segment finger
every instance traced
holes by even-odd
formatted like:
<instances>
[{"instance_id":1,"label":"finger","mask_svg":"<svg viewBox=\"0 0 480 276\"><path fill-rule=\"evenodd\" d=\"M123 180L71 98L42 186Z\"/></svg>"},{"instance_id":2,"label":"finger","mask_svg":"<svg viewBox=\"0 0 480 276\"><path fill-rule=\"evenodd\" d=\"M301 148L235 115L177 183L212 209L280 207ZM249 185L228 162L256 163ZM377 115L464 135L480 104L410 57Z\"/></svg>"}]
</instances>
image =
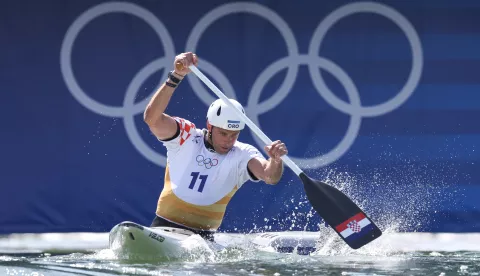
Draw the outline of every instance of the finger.
<instances>
[{"instance_id":1,"label":"finger","mask_svg":"<svg viewBox=\"0 0 480 276\"><path fill-rule=\"evenodd\" d=\"M190 65L194 65L195 64L196 56L196 55L190 52L189 55L189 57Z\"/></svg>"},{"instance_id":2,"label":"finger","mask_svg":"<svg viewBox=\"0 0 480 276\"><path fill-rule=\"evenodd\" d=\"M275 140L277 141L272 142L272 146L275 145L277 145L281 143L281 141L279 140Z\"/></svg>"},{"instance_id":3,"label":"finger","mask_svg":"<svg viewBox=\"0 0 480 276\"><path fill-rule=\"evenodd\" d=\"M285 144L284 144L280 142L279 143L274 145L273 147L277 148L278 149L282 148L286 148Z\"/></svg>"},{"instance_id":4,"label":"finger","mask_svg":"<svg viewBox=\"0 0 480 276\"><path fill-rule=\"evenodd\" d=\"M275 149L271 147L269 147L267 151L267 155L272 158L276 158L276 156L277 154Z\"/></svg>"},{"instance_id":5,"label":"finger","mask_svg":"<svg viewBox=\"0 0 480 276\"><path fill-rule=\"evenodd\" d=\"M283 153L279 151L275 154L275 158L277 159L281 159L281 157L285 154L281 154Z\"/></svg>"},{"instance_id":6,"label":"finger","mask_svg":"<svg viewBox=\"0 0 480 276\"><path fill-rule=\"evenodd\" d=\"M187 52L185 56L186 59L189 64L192 63L193 63L193 56L191 52Z\"/></svg>"},{"instance_id":7,"label":"finger","mask_svg":"<svg viewBox=\"0 0 480 276\"><path fill-rule=\"evenodd\" d=\"M285 146L279 146L278 148L277 146L277 150L276 152L278 155L280 157L287 154L287 150Z\"/></svg>"},{"instance_id":8,"label":"finger","mask_svg":"<svg viewBox=\"0 0 480 276\"><path fill-rule=\"evenodd\" d=\"M198 58L196 54L193 54L193 62L196 67L198 64Z\"/></svg>"},{"instance_id":9,"label":"finger","mask_svg":"<svg viewBox=\"0 0 480 276\"><path fill-rule=\"evenodd\" d=\"M270 152L271 156L272 156L276 157L278 154L279 153L278 148L274 147L273 146Z\"/></svg>"},{"instance_id":10,"label":"finger","mask_svg":"<svg viewBox=\"0 0 480 276\"><path fill-rule=\"evenodd\" d=\"M188 67L192 66L190 65L195 65L195 61L194 54L190 52L189 54L188 52L187 59Z\"/></svg>"}]
</instances>

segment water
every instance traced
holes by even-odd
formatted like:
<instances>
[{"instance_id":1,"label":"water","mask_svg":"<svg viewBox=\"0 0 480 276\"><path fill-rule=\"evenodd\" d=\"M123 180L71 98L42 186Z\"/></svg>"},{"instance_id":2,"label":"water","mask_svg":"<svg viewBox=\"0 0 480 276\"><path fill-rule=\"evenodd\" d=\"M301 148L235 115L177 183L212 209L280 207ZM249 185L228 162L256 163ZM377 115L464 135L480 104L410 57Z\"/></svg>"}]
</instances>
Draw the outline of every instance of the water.
<instances>
[{"instance_id":1,"label":"water","mask_svg":"<svg viewBox=\"0 0 480 276\"><path fill-rule=\"evenodd\" d=\"M305 256L290 254L259 252L241 257L231 252L210 261L174 261L157 263L153 262L147 263L138 262L132 263L116 259L108 253L108 249L93 253L74 253L62 255L40 254L31 254L9 255L0 256L0 275L117 275L121 274L128 275L480 275L480 252L420 252L396 253L386 256L351 255L343 256L321 256L317 255Z\"/></svg>"},{"instance_id":2,"label":"water","mask_svg":"<svg viewBox=\"0 0 480 276\"><path fill-rule=\"evenodd\" d=\"M54 276L67 275L228 275L402 275L480 275L480 234L439 234L417 233L394 233L387 230L381 238L358 250L352 250L334 235L329 235L318 243L317 250L309 255L288 254L256 249L249 243L247 238L242 246L231 247L211 254L195 253L182 259L167 261L149 261L120 259L106 246L107 236L101 235L94 239L83 236L85 248L68 251L64 245L73 240L71 235L49 237L50 241L41 238L24 240L23 245L19 238L13 243L18 250L14 254L14 248L10 247L10 253L0 253L0 275L50 275ZM31 244L31 252L35 246L39 248L47 244L53 245L49 249L43 248L41 253L27 253L19 251L26 244ZM5 239L0 245L0 249L6 250ZM89 247L98 247L95 249L86 249Z\"/></svg>"}]
</instances>

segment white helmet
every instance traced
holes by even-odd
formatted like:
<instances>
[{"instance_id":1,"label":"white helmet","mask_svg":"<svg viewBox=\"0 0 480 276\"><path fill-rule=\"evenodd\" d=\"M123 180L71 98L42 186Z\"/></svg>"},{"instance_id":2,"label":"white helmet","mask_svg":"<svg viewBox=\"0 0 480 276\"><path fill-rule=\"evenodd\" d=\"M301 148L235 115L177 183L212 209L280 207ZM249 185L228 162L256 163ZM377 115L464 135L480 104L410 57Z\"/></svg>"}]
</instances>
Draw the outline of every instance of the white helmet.
<instances>
[{"instance_id":1,"label":"white helmet","mask_svg":"<svg viewBox=\"0 0 480 276\"><path fill-rule=\"evenodd\" d=\"M224 103L222 99L218 99L210 105L207 114L207 118L208 122L212 125L223 129L232 130L241 130L245 128L245 123L228 104ZM234 99L230 99L230 102L242 112L245 114L245 112L241 104Z\"/></svg>"}]
</instances>

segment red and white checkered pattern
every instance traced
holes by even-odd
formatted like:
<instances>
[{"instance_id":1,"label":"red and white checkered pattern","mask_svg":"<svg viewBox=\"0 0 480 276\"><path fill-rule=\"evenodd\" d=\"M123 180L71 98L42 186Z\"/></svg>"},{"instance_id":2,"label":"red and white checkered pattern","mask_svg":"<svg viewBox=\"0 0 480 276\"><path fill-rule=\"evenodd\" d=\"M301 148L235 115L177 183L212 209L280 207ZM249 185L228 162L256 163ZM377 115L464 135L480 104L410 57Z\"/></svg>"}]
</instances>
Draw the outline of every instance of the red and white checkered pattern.
<instances>
[{"instance_id":1,"label":"red and white checkered pattern","mask_svg":"<svg viewBox=\"0 0 480 276\"><path fill-rule=\"evenodd\" d=\"M354 220L350 222L349 222L347 226L349 228L354 232L357 233L361 231L361 226L356 222L358 221Z\"/></svg>"},{"instance_id":2,"label":"red and white checkered pattern","mask_svg":"<svg viewBox=\"0 0 480 276\"><path fill-rule=\"evenodd\" d=\"M173 118L179 123L180 129L180 145L183 145L186 140L191 136L191 134L195 129L196 128L194 124L191 122L182 118L177 117Z\"/></svg>"}]
</instances>

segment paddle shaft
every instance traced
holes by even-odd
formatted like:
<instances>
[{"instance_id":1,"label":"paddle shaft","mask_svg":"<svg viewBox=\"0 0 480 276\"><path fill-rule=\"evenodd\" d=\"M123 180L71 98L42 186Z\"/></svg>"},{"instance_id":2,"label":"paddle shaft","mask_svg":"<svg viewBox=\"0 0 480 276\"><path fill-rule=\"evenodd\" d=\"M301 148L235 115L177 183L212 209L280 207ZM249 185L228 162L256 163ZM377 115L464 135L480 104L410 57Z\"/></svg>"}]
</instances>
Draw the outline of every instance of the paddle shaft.
<instances>
[{"instance_id":1,"label":"paddle shaft","mask_svg":"<svg viewBox=\"0 0 480 276\"><path fill-rule=\"evenodd\" d=\"M228 105L235 110L236 114L245 121L245 122L252 130L266 145L270 145L272 142L248 117L233 105L225 95L216 86L216 85L211 82L198 68L192 65L188 68L201 80L221 99ZM298 176L303 172L288 156L284 155L281 158L286 165Z\"/></svg>"}]
</instances>

